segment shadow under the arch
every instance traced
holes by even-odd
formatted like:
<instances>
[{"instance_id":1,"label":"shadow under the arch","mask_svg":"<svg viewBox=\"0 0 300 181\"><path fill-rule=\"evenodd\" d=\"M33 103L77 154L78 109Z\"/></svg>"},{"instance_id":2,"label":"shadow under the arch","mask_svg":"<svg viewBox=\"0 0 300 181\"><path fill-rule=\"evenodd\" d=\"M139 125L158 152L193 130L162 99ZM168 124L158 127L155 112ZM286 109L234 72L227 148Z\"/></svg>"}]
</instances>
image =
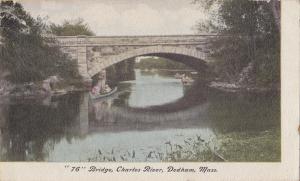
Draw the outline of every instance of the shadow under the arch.
<instances>
[{"instance_id":1,"label":"shadow under the arch","mask_svg":"<svg viewBox=\"0 0 300 181\"><path fill-rule=\"evenodd\" d=\"M202 127L208 127L207 123L204 121L200 121L199 118L204 117L207 109L209 105L206 100L206 94L208 90L204 85L196 85L198 86L193 86L186 92L185 96L173 102L161 105L142 108L126 107L114 107L110 106L108 102L103 101L95 102L90 104L91 110L90 119L90 130L107 132L112 131L114 132L134 130L145 130L179 128L192 128L201 126Z\"/></svg>"}]
</instances>

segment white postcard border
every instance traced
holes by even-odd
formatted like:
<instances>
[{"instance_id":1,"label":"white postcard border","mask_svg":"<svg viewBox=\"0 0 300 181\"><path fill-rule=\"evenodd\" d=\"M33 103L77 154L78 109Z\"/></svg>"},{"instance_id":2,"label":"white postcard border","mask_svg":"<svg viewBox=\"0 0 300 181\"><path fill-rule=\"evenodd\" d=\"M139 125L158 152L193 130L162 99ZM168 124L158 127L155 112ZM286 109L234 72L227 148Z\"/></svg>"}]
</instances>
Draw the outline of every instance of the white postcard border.
<instances>
[{"instance_id":1,"label":"white postcard border","mask_svg":"<svg viewBox=\"0 0 300 181\"><path fill-rule=\"evenodd\" d=\"M299 77L300 43L299 35L300 35L299 27L300 0L281 0L282 5L282 38L281 61L281 78L282 83L281 108L282 142L282 159L281 163L237 163L233 162L227 163L218 163L214 162L206 163L198 162L200 163L54 163L32 162L4 162L0 163L0 181L27 181L41 180L45 181L64 180L120 180L213 180L226 180L230 181L235 180L279 180L277 181L289 180L294 181L299 180L299 134L297 131L299 124L299 87L300 81ZM119 166L123 166L129 168L142 168L148 165L157 168L162 168L166 169L169 166L191 168L197 169L202 166L210 168L217 169L217 172L211 173L122 173L89 173L85 171L71 172L69 168L75 166L88 168L93 165L100 167L105 167L115 169Z\"/></svg>"}]
</instances>

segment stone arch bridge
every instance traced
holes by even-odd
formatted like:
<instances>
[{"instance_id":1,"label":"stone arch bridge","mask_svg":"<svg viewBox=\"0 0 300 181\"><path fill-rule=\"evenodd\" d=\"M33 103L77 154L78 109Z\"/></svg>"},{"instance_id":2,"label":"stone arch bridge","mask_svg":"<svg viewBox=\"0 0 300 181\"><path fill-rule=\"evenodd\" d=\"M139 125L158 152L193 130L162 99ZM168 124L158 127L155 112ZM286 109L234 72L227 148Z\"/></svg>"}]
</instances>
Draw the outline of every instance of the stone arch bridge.
<instances>
[{"instance_id":1,"label":"stone arch bridge","mask_svg":"<svg viewBox=\"0 0 300 181\"><path fill-rule=\"evenodd\" d=\"M207 35L175 35L153 36L57 36L55 37L57 44L63 52L67 54L78 63L78 68L81 75L86 81L92 80L90 79L102 70L112 65L125 60L132 59L139 56L157 56L167 58L187 64L195 68L204 64L208 61L207 56L209 52L207 45L210 39L217 35Z\"/></svg>"}]
</instances>

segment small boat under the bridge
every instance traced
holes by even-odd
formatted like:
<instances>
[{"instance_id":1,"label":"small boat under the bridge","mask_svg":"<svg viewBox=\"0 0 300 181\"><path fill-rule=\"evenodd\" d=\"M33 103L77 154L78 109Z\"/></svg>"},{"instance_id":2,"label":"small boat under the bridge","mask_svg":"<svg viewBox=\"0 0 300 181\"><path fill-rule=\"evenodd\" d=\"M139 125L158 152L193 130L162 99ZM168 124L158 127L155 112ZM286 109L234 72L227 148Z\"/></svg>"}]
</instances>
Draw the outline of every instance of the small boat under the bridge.
<instances>
[{"instance_id":1,"label":"small boat under the bridge","mask_svg":"<svg viewBox=\"0 0 300 181\"><path fill-rule=\"evenodd\" d=\"M181 79L186 75L177 73L174 75L175 79Z\"/></svg>"},{"instance_id":2,"label":"small boat under the bridge","mask_svg":"<svg viewBox=\"0 0 300 181\"><path fill-rule=\"evenodd\" d=\"M110 92L103 94L94 94L90 92L89 94L91 99L95 100L104 98L112 95L117 92L117 91L118 90L116 86L115 88L110 91Z\"/></svg>"},{"instance_id":3,"label":"small boat under the bridge","mask_svg":"<svg viewBox=\"0 0 300 181\"><path fill-rule=\"evenodd\" d=\"M190 77L186 76L185 76L181 78L181 82L185 85L192 85L192 84L194 81L195 80Z\"/></svg>"}]
</instances>

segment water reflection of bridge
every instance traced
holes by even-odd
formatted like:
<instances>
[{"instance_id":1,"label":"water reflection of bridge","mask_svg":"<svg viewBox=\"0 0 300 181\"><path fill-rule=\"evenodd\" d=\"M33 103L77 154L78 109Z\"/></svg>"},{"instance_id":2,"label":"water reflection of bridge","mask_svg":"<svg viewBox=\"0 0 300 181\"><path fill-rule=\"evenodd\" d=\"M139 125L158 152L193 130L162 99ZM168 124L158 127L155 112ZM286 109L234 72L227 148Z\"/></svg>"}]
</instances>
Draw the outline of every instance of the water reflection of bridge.
<instances>
[{"instance_id":1,"label":"water reflection of bridge","mask_svg":"<svg viewBox=\"0 0 300 181\"><path fill-rule=\"evenodd\" d=\"M117 131L140 130L152 130L156 129L177 128L188 128L195 127L200 124L206 124L199 120L200 115L204 114L206 109L208 108L208 104L205 104L187 109L182 111L166 113L152 112L145 110L136 112L129 109L119 108L113 108L107 107L107 103L103 102L98 102L93 105L93 110L94 114L93 118L89 121L89 131L96 131L113 132Z\"/></svg>"},{"instance_id":2,"label":"water reflection of bridge","mask_svg":"<svg viewBox=\"0 0 300 181\"><path fill-rule=\"evenodd\" d=\"M114 98L96 101L91 102L86 94L80 109L81 133L86 133L90 131L107 131L112 132L116 131L139 130L157 129L197 127L200 125L205 127L204 119L209 105L206 101L205 95L198 92L192 89L185 94L187 95L174 102L158 106L153 106L145 108L134 108L123 106L113 106ZM89 107L89 115L86 114L86 107ZM202 120L198 120L201 116Z\"/></svg>"}]
</instances>

